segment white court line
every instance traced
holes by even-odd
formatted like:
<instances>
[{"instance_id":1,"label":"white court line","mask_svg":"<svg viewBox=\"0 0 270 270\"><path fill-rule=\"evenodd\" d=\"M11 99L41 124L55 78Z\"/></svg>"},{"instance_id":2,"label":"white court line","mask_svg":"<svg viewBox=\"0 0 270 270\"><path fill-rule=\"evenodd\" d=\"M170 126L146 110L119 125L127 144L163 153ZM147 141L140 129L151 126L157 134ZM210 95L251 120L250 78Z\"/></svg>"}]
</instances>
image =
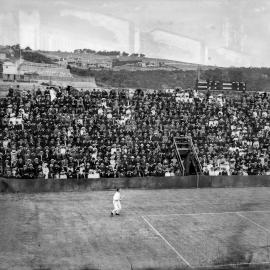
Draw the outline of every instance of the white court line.
<instances>
[{"instance_id":1,"label":"white court line","mask_svg":"<svg viewBox=\"0 0 270 270\"><path fill-rule=\"evenodd\" d=\"M251 219L239 213L236 213L237 215L247 220L263 230L269 233L270 233L270 230L269 230L263 226L262 226Z\"/></svg>"},{"instance_id":2,"label":"white court line","mask_svg":"<svg viewBox=\"0 0 270 270\"><path fill-rule=\"evenodd\" d=\"M193 268L187 260L172 246L161 234L144 216L141 216L144 220L152 229L159 237L163 239L166 244L174 251L181 260L185 262L185 264L191 268Z\"/></svg>"},{"instance_id":3,"label":"white court line","mask_svg":"<svg viewBox=\"0 0 270 270\"><path fill-rule=\"evenodd\" d=\"M257 210L259 211L253 210L255 211L243 211L219 212L191 213L183 214L185 213L173 214L167 214L145 215L150 217L153 216L159 217L160 216L186 216L207 215L211 215L230 214L235 214L249 221L263 230L269 233L270 233L270 230L269 230L250 219L241 214L242 213L270 213L270 210ZM223 267L231 267L245 265L259 265L270 264L270 260L269 262L247 263L226 264L218 265L198 266L199 268L206 269L216 268ZM192 268L192 267L177 251L160 233L156 230L146 218L142 216L142 217L157 234L167 243L182 260L186 262L186 264Z\"/></svg>"},{"instance_id":4,"label":"white court line","mask_svg":"<svg viewBox=\"0 0 270 270\"><path fill-rule=\"evenodd\" d=\"M188 216L205 215L212 215L229 214L246 213L270 213L270 210L257 210L259 211L253 210L255 211L235 211L227 212L229 211L223 212L214 212L192 213L184 213L166 214L155 214L145 215L146 216L150 216L148 217L155 216L159 217L164 216Z\"/></svg>"}]
</instances>

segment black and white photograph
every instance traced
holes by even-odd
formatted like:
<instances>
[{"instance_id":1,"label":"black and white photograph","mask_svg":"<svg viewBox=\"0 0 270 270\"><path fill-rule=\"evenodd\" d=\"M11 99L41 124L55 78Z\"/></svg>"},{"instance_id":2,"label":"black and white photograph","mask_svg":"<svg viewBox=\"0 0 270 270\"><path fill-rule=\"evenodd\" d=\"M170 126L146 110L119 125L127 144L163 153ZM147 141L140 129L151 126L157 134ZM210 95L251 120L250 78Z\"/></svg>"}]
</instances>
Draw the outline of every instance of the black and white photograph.
<instances>
[{"instance_id":1,"label":"black and white photograph","mask_svg":"<svg viewBox=\"0 0 270 270\"><path fill-rule=\"evenodd\" d=\"M270 0L17 0L0 0L0 270L261 270L270 269Z\"/></svg>"}]
</instances>

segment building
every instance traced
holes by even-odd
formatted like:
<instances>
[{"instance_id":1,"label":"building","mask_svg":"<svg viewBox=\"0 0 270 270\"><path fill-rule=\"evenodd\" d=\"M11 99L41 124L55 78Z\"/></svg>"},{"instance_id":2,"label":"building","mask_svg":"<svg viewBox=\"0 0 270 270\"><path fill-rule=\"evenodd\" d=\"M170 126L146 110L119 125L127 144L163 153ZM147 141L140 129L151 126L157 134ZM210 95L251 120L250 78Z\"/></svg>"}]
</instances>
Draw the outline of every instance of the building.
<instances>
[{"instance_id":1,"label":"building","mask_svg":"<svg viewBox=\"0 0 270 270\"><path fill-rule=\"evenodd\" d=\"M6 53L2 52L0 52L0 60L5 60L7 58Z\"/></svg>"},{"instance_id":2,"label":"building","mask_svg":"<svg viewBox=\"0 0 270 270\"><path fill-rule=\"evenodd\" d=\"M160 65L158 61L157 60L155 61L150 61L145 63L146 65L146 67L160 67Z\"/></svg>"},{"instance_id":3,"label":"building","mask_svg":"<svg viewBox=\"0 0 270 270\"><path fill-rule=\"evenodd\" d=\"M144 62L138 62L138 66L143 68L147 67L146 63Z\"/></svg>"},{"instance_id":4,"label":"building","mask_svg":"<svg viewBox=\"0 0 270 270\"><path fill-rule=\"evenodd\" d=\"M23 64L18 61L14 63L10 61L7 61L3 63L3 80L6 81L19 81L23 82L37 80L39 75L35 70L29 70L31 71L25 70L27 71L23 70L22 69Z\"/></svg>"},{"instance_id":5,"label":"building","mask_svg":"<svg viewBox=\"0 0 270 270\"><path fill-rule=\"evenodd\" d=\"M26 82L30 82L34 80L34 81L38 79L38 74L34 72L32 73L24 73L23 77L23 81Z\"/></svg>"},{"instance_id":6,"label":"building","mask_svg":"<svg viewBox=\"0 0 270 270\"><path fill-rule=\"evenodd\" d=\"M98 67L107 69L111 69L112 67L112 61L106 61L98 63Z\"/></svg>"},{"instance_id":7,"label":"building","mask_svg":"<svg viewBox=\"0 0 270 270\"><path fill-rule=\"evenodd\" d=\"M9 61L7 61L3 63L3 80L6 81L12 81L16 80L16 79L18 76L19 75L17 69L17 64Z\"/></svg>"}]
</instances>

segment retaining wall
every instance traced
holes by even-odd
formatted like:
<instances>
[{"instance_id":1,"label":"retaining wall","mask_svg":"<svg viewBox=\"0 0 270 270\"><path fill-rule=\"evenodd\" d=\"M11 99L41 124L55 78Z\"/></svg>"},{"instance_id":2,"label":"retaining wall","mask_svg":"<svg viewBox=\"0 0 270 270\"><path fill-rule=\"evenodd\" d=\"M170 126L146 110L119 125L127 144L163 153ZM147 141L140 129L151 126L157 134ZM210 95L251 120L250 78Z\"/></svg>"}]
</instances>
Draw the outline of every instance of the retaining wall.
<instances>
[{"instance_id":1,"label":"retaining wall","mask_svg":"<svg viewBox=\"0 0 270 270\"><path fill-rule=\"evenodd\" d=\"M117 187L126 189L130 188L139 189L159 189L182 188L208 188L213 187L213 188L236 187L270 187L270 176L179 176L173 177L144 177L122 178L110 178L88 179L30 179L0 178L0 192L17 192L28 193L49 192L76 191L99 190L107 190L114 189Z\"/></svg>"}]
</instances>

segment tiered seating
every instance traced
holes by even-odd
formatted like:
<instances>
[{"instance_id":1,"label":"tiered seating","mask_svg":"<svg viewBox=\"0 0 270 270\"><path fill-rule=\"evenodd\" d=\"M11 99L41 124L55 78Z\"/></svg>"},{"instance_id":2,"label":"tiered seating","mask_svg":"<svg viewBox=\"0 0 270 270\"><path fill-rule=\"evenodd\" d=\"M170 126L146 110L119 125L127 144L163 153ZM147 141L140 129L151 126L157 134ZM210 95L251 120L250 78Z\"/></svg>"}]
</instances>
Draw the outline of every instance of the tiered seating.
<instances>
[{"instance_id":1,"label":"tiered seating","mask_svg":"<svg viewBox=\"0 0 270 270\"><path fill-rule=\"evenodd\" d=\"M134 94L121 91L109 90L80 92L63 89L56 94L57 99L52 99L53 95L48 88L45 92L27 93L22 92L18 95L12 92L5 98L0 100L0 175L7 177L54 177L58 178L77 177L103 177L168 176L181 174L174 145L174 137L188 136L192 138L197 153L205 174L215 175L222 174L239 174L243 175L270 174L269 161L270 139L268 135L270 128L270 101L267 95L261 96L257 93L222 98L202 97L192 92L182 96L174 92L146 91L143 96L139 91Z\"/></svg>"}]
</instances>

